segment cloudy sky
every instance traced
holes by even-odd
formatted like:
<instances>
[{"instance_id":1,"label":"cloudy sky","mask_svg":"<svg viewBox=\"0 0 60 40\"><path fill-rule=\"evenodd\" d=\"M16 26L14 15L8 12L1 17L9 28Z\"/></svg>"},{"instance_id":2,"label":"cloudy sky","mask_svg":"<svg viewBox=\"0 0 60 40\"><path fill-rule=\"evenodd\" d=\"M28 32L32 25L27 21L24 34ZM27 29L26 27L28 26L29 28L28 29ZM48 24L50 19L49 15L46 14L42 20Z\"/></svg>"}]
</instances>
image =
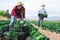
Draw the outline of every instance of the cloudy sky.
<instances>
[{"instance_id":1,"label":"cloudy sky","mask_svg":"<svg viewBox=\"0 0 60 40\"><path fill-rule=\"evenodd\" d=\"M24 6L26 10L26 18L32 18L32 19L36 18L34 19L38 18L37 13L38 15L38 10L41 8L40 5L45 4L46 6L46 8L45 8L48 14L48 17L58 17L59 19L60 15L60 7L59 3L60 5L60 0L0 0L0 10L5 10L9 9L11 13L12 8L16 5L17 1L22 1L24 4Z\"/></svg>"}]
</instances>

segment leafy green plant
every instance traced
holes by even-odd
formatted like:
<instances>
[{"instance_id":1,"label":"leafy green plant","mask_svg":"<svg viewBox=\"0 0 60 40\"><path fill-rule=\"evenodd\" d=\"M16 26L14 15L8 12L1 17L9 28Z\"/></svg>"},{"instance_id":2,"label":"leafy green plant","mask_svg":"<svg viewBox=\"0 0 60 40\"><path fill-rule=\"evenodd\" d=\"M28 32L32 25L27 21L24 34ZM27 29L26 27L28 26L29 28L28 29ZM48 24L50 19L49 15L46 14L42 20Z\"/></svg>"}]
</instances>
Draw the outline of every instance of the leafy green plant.
<instances>
[{"instance_id":1,"label":"leafy green plant","mask_svg":"<svg viewBox=\"0 0 60 40\"><path fill-rule=\"evenodd\" d=\"M0 16L3 16L5 12L4 11L0 11Z\"/></svg>"},{"instance_id":2,"label":"leafy green plant","mask_svg":"<svg viewBox=\"0 0 60 40\"><path fill-rule=\"evenodd\" d=\"M4 11L3 9L1 12L0 10L0 16L2 16L6 17L10 19L10 17L11 17L9 13Z\"/></svg>"},{"instance_id":3,"label":"leafy green plant","mask_svg":"<svg viewBox=\"0 0 60 40\"><path fill-rule=\"evenodd\" d=\"M53 32L56 32L60 33L60 30L59 32L60 28L60 22L53 22L49 21L51 22L47 21L44 21L43 24L42 28L45 30L49 30ZM34 20L36 21L30 21L33 23L38 26L38 21Z\"/></svg>"},{"instance_id":4,"label":"leafy green plant","mask_svg":"<svg viewBox=\"0 0 60 40\"><path fill-rule=\"evenodd\" d=\"M31 25L31 22L28 22L27 24L29 28L29 33L30 35L29 36L34 40L38 40L36 39L41 40L45 40L46 38L46 36L45 36L39 32L38 31L38 30ZM21 33L14 32L16 31L12 31L10 32L4 32L4 34L5 40L9 40L10 38L10 34L11 36L11 37L13 40L17 40L17 36L20 35L22 36L24 33L20 32ZM7 28L10 21L8 21L0 20L1 23L0 24L2 24L0 27L1 30ZM15 26L13 27L17 27L16 23L14 23ZM19 21L19 23L20 23L20 22ZM22 23L23 23L23 22L22 21ZM21 23L21 25L22 25L22 24ZM40 36L39 37L39 35L40 35Z\"/></svg>"}]
</instances>

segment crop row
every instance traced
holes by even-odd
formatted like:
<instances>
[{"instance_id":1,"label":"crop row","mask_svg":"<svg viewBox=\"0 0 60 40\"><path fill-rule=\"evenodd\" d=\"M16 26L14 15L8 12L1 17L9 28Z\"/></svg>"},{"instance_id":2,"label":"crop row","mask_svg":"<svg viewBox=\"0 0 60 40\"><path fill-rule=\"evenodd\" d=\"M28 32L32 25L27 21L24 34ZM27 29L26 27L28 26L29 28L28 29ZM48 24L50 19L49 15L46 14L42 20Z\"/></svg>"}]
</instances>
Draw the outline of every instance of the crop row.
<instances>
[{"instance_id":1,"label":"crop row","mask_svg":"<svg viewBox=\"0 0 60 40\"><path fill-rule=\"evenodd\" d=\"M38 31L38 30L31 25L30 28L30 37L34 40L47 40L46 36L42 34L39 32Z\"/></svg>"},{"instance_id":2,"label":"crop row","mask_svg":"<svg viewBox=\"0 0 60 40\"><path fill-rule=\"evenodd\" d=\"M44 21L43 24L42 28L46 30L49 30L53 32L60 33L60 22L54 22ZM36 25L38 25L38 21L30 21Z\"/></svg>"},{"instance_id":3,"label":"crop row","mask_svg":"<svg viewBox=\"0 0 60 40\"><path fill-rule=\"evenodd\" d=\"M32 26L30 22L27 22L29 28L29 35L32 38L32 40L47 40L46 36L42 34L40 32L38 32L38 30ZM10 21L0 21L0 30L2 30L8 27L8 25ZM14 35L16 36L15 34L16 32L12 32L13 33L13 37ZM8 33L7 35L9 35L9 32L5 32L5 33ZM5 34L6 35L6 34Z\"/></svg>"}]
</instances>

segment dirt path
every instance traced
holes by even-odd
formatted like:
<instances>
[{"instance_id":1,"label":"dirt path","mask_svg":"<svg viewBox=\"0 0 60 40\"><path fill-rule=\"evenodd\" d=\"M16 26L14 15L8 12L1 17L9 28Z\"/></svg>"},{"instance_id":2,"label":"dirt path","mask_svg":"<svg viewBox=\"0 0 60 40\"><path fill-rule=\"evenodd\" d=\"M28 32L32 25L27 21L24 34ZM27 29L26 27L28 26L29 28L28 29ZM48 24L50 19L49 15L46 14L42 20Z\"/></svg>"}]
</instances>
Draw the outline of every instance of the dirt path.
<instances>
[{"instance_id":1,"label":"dirt path","mask_svg":"<svg viewBox=\"0 0 60 40\"><path fill-rule=\"evenodd\" d=\"M60 40L60 34L53 33L49 31L44 30L41 28L40 27L38 31L45 35L47 37L51 39L49 40ZM38 25L37 27L36 25L31 23L34 27L38 29Z\"/></svg>"},{"instance_id":2,"label":"dirt path","mask_svg":"<svg viewBox=\"0 0 60 40\"><path fill-rule=\"evenodd\" d=\"M0 15L0 20L10 20L8 18L1 16Z\"/></svg>"}]
</instances>

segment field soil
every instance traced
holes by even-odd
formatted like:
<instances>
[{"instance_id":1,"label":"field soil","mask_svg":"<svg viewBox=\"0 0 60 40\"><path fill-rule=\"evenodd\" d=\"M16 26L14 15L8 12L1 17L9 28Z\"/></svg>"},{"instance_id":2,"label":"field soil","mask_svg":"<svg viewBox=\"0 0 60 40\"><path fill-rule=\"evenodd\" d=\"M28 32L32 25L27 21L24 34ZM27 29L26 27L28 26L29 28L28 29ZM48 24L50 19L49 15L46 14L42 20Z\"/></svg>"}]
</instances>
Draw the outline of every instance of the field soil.
<instances>
[{"instance_id":1,"label":"field soil","mask_svg":"<svg viewBox=\"0 0 60 40\"><path fill-rule=\"evenodd\" d=\"M47 37L51 39L49 40L60 40L60 34L56 34L55 32L51 32L46 30L43 30L40 26L38 31L43 34ZM34 27L38 29L38 26L34 25L36 24L31 23Z\"/></svg>"},{"instance_id":2,"label":"field soil","mask_svg":"<svg viewBox=\"0 0 60 40\"><path fill-rule=\"evenodd\" d=\"M8 18L1 16L0 15L0 20L10 20Z\"/></svg>"}]
</instances>

